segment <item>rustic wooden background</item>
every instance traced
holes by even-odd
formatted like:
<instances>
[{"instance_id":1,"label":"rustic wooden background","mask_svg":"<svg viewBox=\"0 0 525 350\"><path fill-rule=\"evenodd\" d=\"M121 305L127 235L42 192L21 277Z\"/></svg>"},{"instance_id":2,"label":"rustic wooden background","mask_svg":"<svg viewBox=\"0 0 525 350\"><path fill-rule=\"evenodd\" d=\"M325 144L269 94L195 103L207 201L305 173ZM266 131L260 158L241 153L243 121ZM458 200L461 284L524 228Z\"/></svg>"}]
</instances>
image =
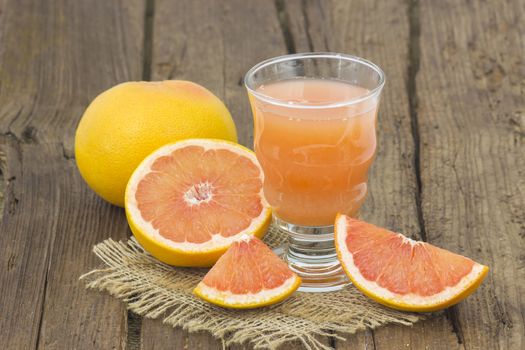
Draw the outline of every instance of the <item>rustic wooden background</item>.
<instances>
[{"instance_id":1,"label":"rustic wooden background","mask_svg":"<svg viewBox=\"0 0 525 350\"><path fill-rule=\"evenodd\" d=\"M86 106L99 92L126 80L190 79L207 87L224 100L236 120L242 144L252 145L252 118L241 80L245 72L260 60L281 54L309 51L338 51L366 57L381 65L388 76L379 119L380 150L371 175L371 193L364 210L367 219L466 255L492 267L487 280L473 296L439 316L410 327L390 326L350 336L347 342L324 339L337 349L525 349L525 0L451 0L443 1L421 0L302 0L218 1L196 0L77 0L0 0L0 185L2 217L0 223L0 349L220 349L220 342L205 334L190 334L128 313L123 304L109 296L85 290L77 277L99 264L90 248L105 238L125 239L130 234L123 211L96 197L83 182L76 169L73 148L74 130Z\"/></svg>"}]
</instances>

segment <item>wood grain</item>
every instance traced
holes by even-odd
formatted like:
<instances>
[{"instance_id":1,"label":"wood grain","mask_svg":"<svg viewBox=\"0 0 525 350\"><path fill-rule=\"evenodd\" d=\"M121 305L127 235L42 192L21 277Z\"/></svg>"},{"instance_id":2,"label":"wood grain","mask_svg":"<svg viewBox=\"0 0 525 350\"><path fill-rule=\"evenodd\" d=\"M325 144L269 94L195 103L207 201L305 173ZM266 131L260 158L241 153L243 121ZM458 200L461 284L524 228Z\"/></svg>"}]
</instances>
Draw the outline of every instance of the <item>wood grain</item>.
<instances>
[{"instance_id":1,"label":"wood grain","mask_svg":"<svg viewBox=\"0 0 525 350\"><path fill-rule=\"evenodd\" d=\"M421 1L420 69L417 76L418 119L421 160L422 208L428 241L465 255L490 266L491 270L487 279L477 292L449 312L459 339L466 349L525 349L525 306L525 218L524 214L525 202L525 109L525 3L521 1L428 1Z\"/></svg>"},{"instance_id":2,"label":"wood grain","mask_svg":"<svg viewBox=\"0 0 525 350\"><path fill-rule=\"evenodd\" d=\"M0 234L0 310L0 347L6 349L55 348L59 349L124 348L126 333L126 310L120 302L99 293L87 292L78 277L99 263L91 252L92 245L106 237L121 238L126 237L126 222L122 211L103 202L81 180L73 159L73 143L75 127L87 103L100 92L121 81L140 78L141 69L141 42L135 42L142 34L143 7L140 0L123 4L92 1L79 2L23 0L2 3L0 33L0 149L7 157L2 167L6 184Z\"/></svg>"},{"instance_id":3,"label":"wood grain","mask_svg":"<svg viewBox=\"0 0 525 350\"><path fill-rule=\"evenodd\" d=\"M417 210L417 189L416 172L414 167L416 154L411 124L409 87L410 35L409 4L405 1L311 1L298 0L286 2L295 45L298 51L333 51L351 54L367 58L378 64L385 71L387 81L382 97L378 123L378 153L370 174L369 187L370 192L362 211L362 217L371 222L407 234L413 238L422 239ZM458 346L450 324L443 315L437 320L425 321L410 327L391 326L381 327L373 332L355 334L350 336L347 342L337 342L337 349L373 348L380 349L394 349L410 347L418 349L436 345L435 339L440 339L438 343L443 349L452 349Z\"/></svg>"},{"instance_id":4,"label":"wood grain","mask_svg":"<svg viewBox=\"0 0 525 350\"><path fill-rule=\"evenodd\" d=\"M270 1L247 1L237 0L224 2L200 0L187 0L181 1L157 0L155 4L153 35L152 80L176 79L191 80L208 88L226 103L237 126L239 142L251 148L253 141L253 127L251 111L242 81L245 72L255 64L266 58L287 53L285 43L280 29L274 4ZM189 349L218 349L222 346L220 341L205 333L189 334L181 330L162 325L161 321L144 319L142 327L142 349L162 349L175 348L168 344L180 344ZM158 341L158 337L165 339L162 343Z\"/></svg>"},{"instance_id":5,"label":"wood grain","mask_svg":"<svg viewBox=\"0 0 525 350\"><path fill-rule=\"evenodd\" d=\"M236 0L224 2L194 1L188 0L175 2L166 0L158 0L156 4L154 28L152 80L173 79L189 79L205 86L222 99L230 110L238 129L239 142L251 148L253 141L253 125L251 112L242 79L249 68L263 59L282 54L286 54L286 50L273 3L269 1L248 1Z\"/></svg>"},{"instance_id":6,"label":"wood grain","mask_svg":"<svg viewBox=\"0 0 525 350\"><path fill-rule=\"evenodd\" d=\"M516 349L525 348L525 258L524 252L525 162L525 59L525 2L516 0L457 1L405 0L384 1L344 0L209 1L199 0L66 1L0 0L0 297L0 349L48 348L53 349L221 349L221 343L206 333L189 334L152 320L143 320L139 340L128 338L126 310L122 303L103 294L85 291L77 276L99 264L90 251L93 244L107 237L124 238L129 234L123 212L97 198L80 177L74 163L73 141L75 127L86 106L98 93L121 81L147 79L189 79L206 86L226 102L238 126L240 142L251 147L253 141L251 115L241 76L260 59L298 51L339 51L369 58L386 70L387 81L380 110L378 155L370 175L370 195L361 214L366 219L466 255L491 266L489 278L473 296L445 313L410 327L389 326L357 334L335 344L337 349Z\"/></svg>"}]
</instances>

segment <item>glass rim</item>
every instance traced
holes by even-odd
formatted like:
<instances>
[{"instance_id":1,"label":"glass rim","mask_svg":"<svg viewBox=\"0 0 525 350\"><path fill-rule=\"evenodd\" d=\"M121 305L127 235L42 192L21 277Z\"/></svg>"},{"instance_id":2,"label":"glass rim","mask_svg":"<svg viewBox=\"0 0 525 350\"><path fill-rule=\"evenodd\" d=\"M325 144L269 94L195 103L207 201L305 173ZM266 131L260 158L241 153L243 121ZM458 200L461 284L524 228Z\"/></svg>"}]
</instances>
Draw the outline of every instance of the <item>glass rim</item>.
<instances>
[{"instance_id":1,"label":"glass rim","mask_svg":"<svg viewBox=\"0 0 525 350\"><path fill-rule=\"evenodd\" d=\"M356 56L347 54L332 52L310 52L308 53L300 53L283 55L267 59L260 62L253 66L245 75L243 80L245 88L252 94L261 100L271 104L292 108L311 109L320 109L344 107L356 104L364 101L379 94L385 84L386 78L385 74L379 66L369 60ZM248 81L259 70L273 64L303 58L317 58L340 59L359 63L368 67L375 71L379 77L379 81L376 87L372 89L367 93L363 95L346 101L314 105L309 105L301 103L291 104L284 101L256 91Z\"/></svg>"}]
</instances>

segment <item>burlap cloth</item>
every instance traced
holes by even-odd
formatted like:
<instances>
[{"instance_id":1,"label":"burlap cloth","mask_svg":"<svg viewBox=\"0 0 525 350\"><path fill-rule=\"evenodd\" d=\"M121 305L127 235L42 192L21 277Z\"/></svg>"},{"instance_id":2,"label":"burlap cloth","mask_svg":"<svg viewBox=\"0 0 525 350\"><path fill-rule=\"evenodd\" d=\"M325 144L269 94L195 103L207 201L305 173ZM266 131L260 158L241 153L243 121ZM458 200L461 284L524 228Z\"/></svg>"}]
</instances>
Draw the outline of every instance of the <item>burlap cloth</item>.
<instances>
[{"instance_id":1,"label":"burlap cloth","mask_svg":"<svg viewBox=\"0 0 525 350\"><path fill-rule=\"evenodd\" d=\"M214 306L199 299L192 295L192 290L206 273L206 269L175 268L161 263L146 252L133 238L126 242L117 242L109 238L93 247L93 251L106 265L81 276L81 280L86 281L86 287L106 291L125 302L130 310L144 317L151 318L162 318L164 323L176 327L181 327L191 332L206 330L223 341L224 346L234 343L248 343L257 349L275 349L287 341L300 341L307 350L332 349L319 341L319 336L328 336L342 338L340 333L354 333L367 327L373 328L389 323L411 325L424 317L422 315L407 313L386 308L372 301L359 292L354 286L347 287L341 291L328 293L296 293L285 301L275 306L252 310L229 310ZM264 239L270 246L274 247L284 242L284 234L272 226Z\"/></svg>"}]
</instances>

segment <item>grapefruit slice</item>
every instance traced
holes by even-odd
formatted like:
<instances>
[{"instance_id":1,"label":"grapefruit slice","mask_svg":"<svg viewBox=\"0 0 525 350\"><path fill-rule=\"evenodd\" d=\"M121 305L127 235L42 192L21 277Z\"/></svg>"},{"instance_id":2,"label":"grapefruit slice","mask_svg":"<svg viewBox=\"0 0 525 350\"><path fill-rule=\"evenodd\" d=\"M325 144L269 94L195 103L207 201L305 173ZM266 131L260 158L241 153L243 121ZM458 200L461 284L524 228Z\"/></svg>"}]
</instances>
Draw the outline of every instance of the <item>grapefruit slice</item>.
<instances>
[{"instance_id":1,"label":"grapefruit slice","mask_svg":"<svg viewBox=\"0 0 525 350\"><path fill-rule=\"evenodd\" d=\"M263 173L253 152L242 146L229 141L205 139L187 139L160 148L144 159L132 175L127 185L125 197L126 214L132 231L139 243L156 258L165 263L178 266L194 266L207 267L213 265L234 241L244 234L256 235L261 238L265 233L271 218L271 210L264 198L262 190Z\"/></svg>"},{"instance_id":2,"label":"grapefruit slice","mask_svg":"<svg viewBox=\"0 0 525 350\"><path fill-rule=\"evenodd\" d=\"M339 259L345 271L355 286L368 296L380 303L396 309L422 312L439 310L459 302L475 291L487 275L489 268L465 257L420 241L415 241L402 235L347 216L339 214L335 222L335 245Z\"/></svg>"},{"instance_id":3,"label":"grapefruit slice","mask_svg":"<svg viewBox=\"0 0 525 350\"><path fill-rule=\"evenodd\" d=\"M194 290L194 294L211 303L228 308L244 309L260 307L274 304L287 298L300 286L301 280L272 250L256 237L249 235L243 235L239 241L235 241L227 251L210 270Z\"/></svg>"}]
</instances>

